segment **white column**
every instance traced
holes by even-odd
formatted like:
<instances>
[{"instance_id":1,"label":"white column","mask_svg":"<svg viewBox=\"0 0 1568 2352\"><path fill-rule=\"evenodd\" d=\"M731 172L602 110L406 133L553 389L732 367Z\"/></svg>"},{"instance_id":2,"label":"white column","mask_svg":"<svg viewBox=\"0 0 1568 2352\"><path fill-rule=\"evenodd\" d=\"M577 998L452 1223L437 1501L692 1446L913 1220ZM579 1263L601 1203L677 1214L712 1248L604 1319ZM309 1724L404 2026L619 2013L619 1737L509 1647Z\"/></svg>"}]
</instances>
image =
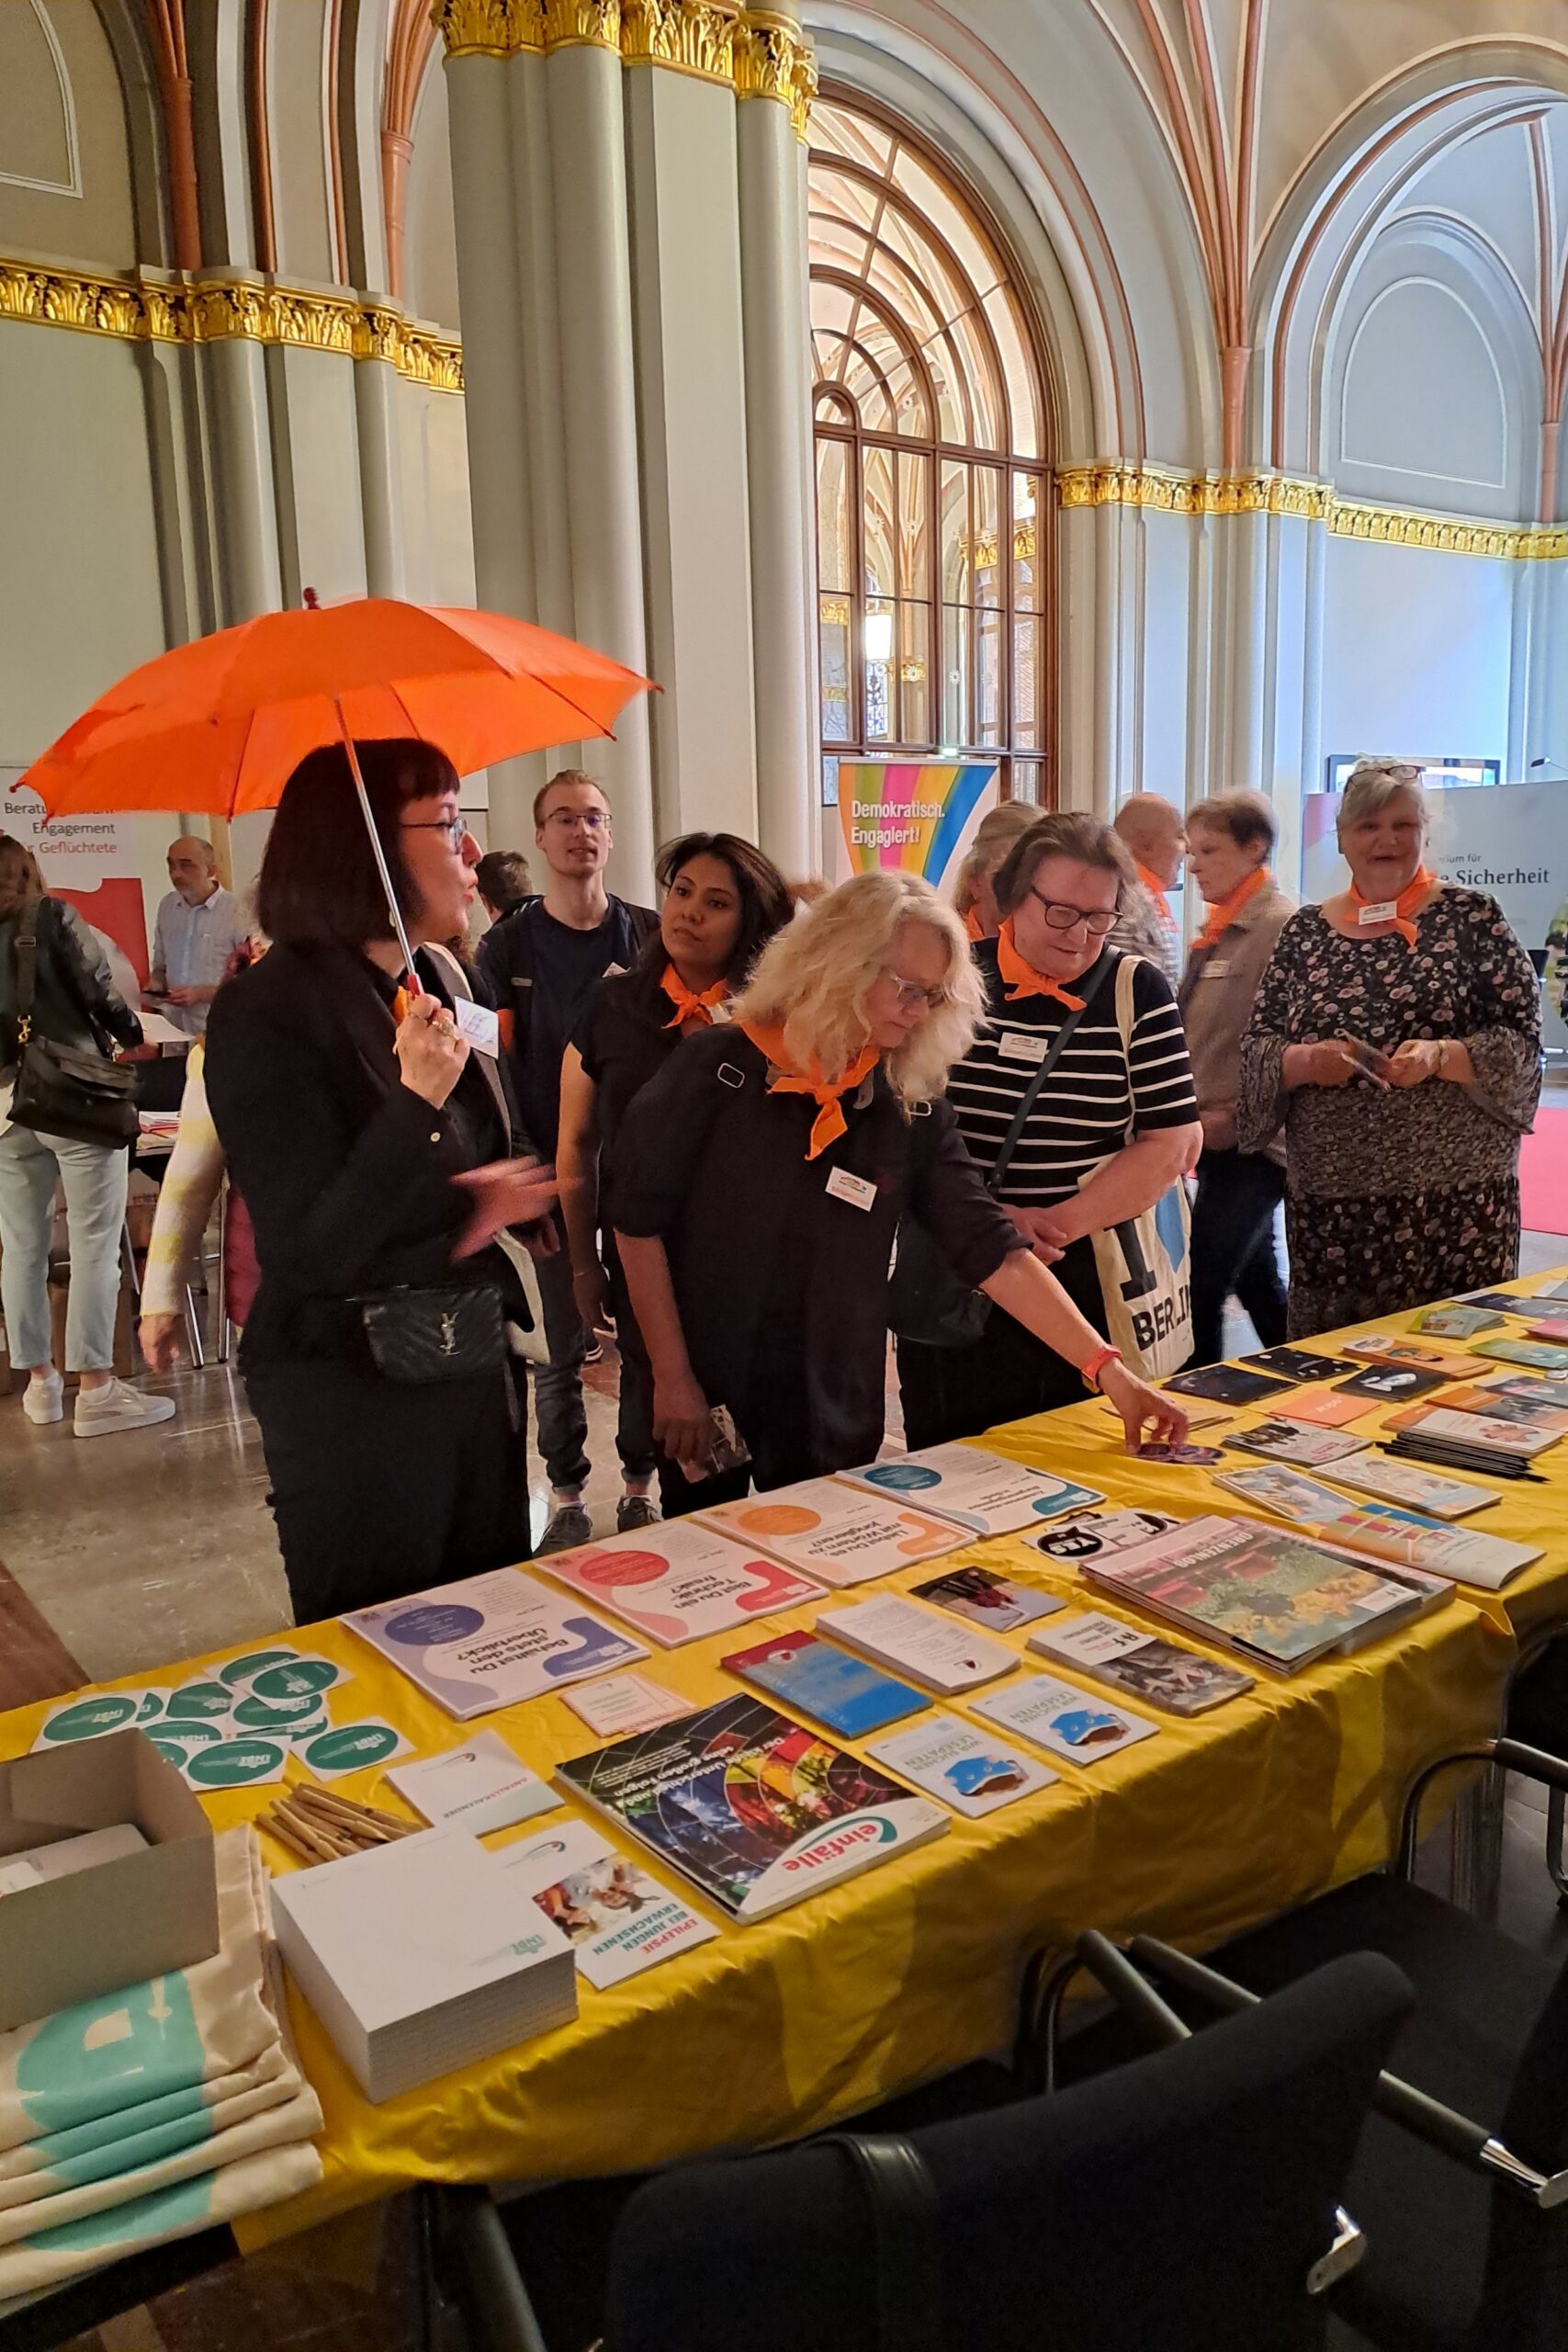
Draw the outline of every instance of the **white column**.
<instances>
[{"instance_id":1,"label":"white column","mask_svg":"<svg viewBox=\"0 0 1568 2352\"><path fill-rule=\"evenodd\" d=\"M648 669L638 484L638 458L621 67L618 56L595 46L564 48L547 60L566 469L567 506L572 550L576 634L581 639L641 673ZM647 699L637 695L622 713L615 742L592 745L589 763L613 799L616 833L612 879L626 896L648 895L656 838ZM467 281L463 285L465 337L468 320ZM485 492L476 481L476 505Z\"/></svg>"},{"instance_id":2,"label":"white column","mask_svg":"<svg viewBox=\"0 0 1568 2352\"><path fill-rule=\"evenodd\" d=\"M809 413L810 380L806 241L802 227L805 157L784 103L761 96L739 103L737 125L750 551L757 791L761 844L787 875L815 870L813 818L819 796L812 507L815 495Z\"/></svg>"},{"instance_id":3,"label":"white column","mask_svg":"<svg viewBox=\"0 0 1568 2352\"><path fill-rule=\"evenodd\" d=\"M397 373L389 363L375 358L355 361L354 384L357 431L358 464L367 593L374 596L401 598L406 589L397 412Z\"/></svg>"},{"instance_id":4,"label":"white column","mask_svg":"<svg viewBox=\"0 0 1568 2352\"><path fill-rule=\"evenodd\" d=\"M202 354L211 415L217 492L216 539L220 623L231 624L281 606L282 582L264 351L260 343L238 337L209 344Z\"/></svg>"},{"instance_id":5,"label":"white column","mask_svg":"<svg viewBox=\"0 0 1568 2352\"><path fill-rule=\"evenodd\" d=\"M459 289L463 325L465 396L477 602L486 607L533 621L537 613L523 401L524 343L513 217L509 76L535 60L468 53L446 61ZM529 802L539 777L537 760L521 759L491 766L490 779L492 841L511 844L532 841Z\"/></svg>"},{"instance_id":6,"label":"white column","mask_svg":"<svg viewBox=\"0 0 1568 2352\"><path fill-rule=\"evenodd\" d=\"M666 836L699 826L758 836L758 806L746 391L736 151L736 100L728 85L639 62L627 69L626 85L633 308L636 325L649 644L653 669L665 689L650 709L660 833ZM792 639L800 642L805 594L799 584Z\"/></svg>"}]
</instances>

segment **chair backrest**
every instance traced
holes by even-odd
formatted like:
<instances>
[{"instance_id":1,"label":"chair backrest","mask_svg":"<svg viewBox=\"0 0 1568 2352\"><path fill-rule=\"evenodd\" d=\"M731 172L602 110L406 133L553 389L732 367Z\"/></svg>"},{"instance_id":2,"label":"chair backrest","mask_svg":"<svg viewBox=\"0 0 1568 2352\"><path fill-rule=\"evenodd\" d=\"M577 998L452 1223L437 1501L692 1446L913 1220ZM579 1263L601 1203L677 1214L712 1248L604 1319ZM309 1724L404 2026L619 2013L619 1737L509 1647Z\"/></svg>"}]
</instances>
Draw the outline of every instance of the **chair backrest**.
<instances>
[{"instance_id":1,"label":"chair backrest","mask_svg":"<svg viewBox=\"0 0 1568 2352\"><path fill-rule=\"evenodd\" d=\"M946 2352L1032 2352L1091 2344L1103 2352L1285 2352L1317 2340L1318 2322L1305 2282L1335 2235L1335 2215L1376 2077L1412 1998L1407 1979L1380 1956L1348 1955L1190 2041L1069 2090L912 2133L937 2197L941 2315L931 2339ZM607 2298L605 2352L874 2352L882 2341L872 2211L834 2146L812 2143L779 2154L681 2168L644 2186L626 2207L614 2235Z\"/></svg>"}]
</instances>

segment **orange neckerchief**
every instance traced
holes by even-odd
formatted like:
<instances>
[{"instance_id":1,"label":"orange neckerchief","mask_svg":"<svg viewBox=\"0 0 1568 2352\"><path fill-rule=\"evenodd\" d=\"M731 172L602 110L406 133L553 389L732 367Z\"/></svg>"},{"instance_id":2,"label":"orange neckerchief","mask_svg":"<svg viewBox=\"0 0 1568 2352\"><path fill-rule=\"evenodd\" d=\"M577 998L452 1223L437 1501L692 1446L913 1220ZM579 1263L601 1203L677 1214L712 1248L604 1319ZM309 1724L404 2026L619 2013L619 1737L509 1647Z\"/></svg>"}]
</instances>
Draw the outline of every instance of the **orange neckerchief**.
<instances>
[{"instance_id":1,"label":"orange neckerchief","mask_svg":"<svg viewBox=\"0 0 1568 2352\"><path fill-rule=\"evenodd\" d=\"M410 1007L410 998L407 989L400 983L396 989L392 1002L391 1011L395 1025L400 1027L408 1014Z\"/></svg>"},{"instance_id":2,"label":"orange neckerchief","mask_svg":"<svg viewBox=\"0 0 1568 2352\"><path fill-rule=\"evenodd\" d=\"M741 1022L740 1029L767 1058L774 1073L768 1092L810 1094L818 1105L806 1157L809 1162L848 1129L840 1098L859 1087L879 1058L880 1049L871 1041L838 1080L826 1079L814 1060L808 1073L801 1073L795 1067L784 1043L783 1028Z\"/></svg>"},{"instance_id":3,"label":"orange neckerchief","mask_svg":"<svg viewBox=\"0 0 1568 2352\"><path fill-rule=\"evenodd\" d=\"M1137 878L1154 900L1161 921L1169 928L1176 929L1176 919L1169 906L1165 888L1155 875L1141 863L1136 863Z\"/></svg>"},{"instance_id":4,"label":"orange neckerchief","mask_svg":"<svg viewBox=\"0 0 1568 2352\"><path fill-rule=\"evenodd\" d=\"M964 918L965 933L971 943L977 943L983 940L987 935L977 910L972 906Z\"/></svg>"},{"instance_id":5,"label":"orange neckerchief","mask_svg":"<svg viewBox=\"0 0 1568 2352\"><path fill-rule=\"evenodd\" d=\"M673 1016L662 1025L666 1030L677 1028L690 1020L711 1025L712 1008L723 1001L728 992L728 979L721 979L705 991L695 994L687 989L672 962L667 965L660 985L675 1007Z\"/></svg>"},{"instance_id":6,"label":"orange neckerchief","mask_svg":"<svg viewBox=\"0 0 1568 2352\"><path fill-rule=\"evenodd\" d=\"M1247 904L1262 889L1272 883L1272 875L1265 865L1258 868L1246 878L1230 896L1208 909L1204 924L1193 942L1193 950L1203 950L1213 946Z\"/></svg>"},{"instance_id":7,"label":"orange neckerchief","mask_svg":"<svg viewBox=\"0 0 1568 2352\"><path fill-rule=\"evenodd\" d=\"M1412 948L1417 944L1417 928L1411 916L1438 878L1423 865L1393 903L1393 926ZM1359 922L1360 911L1371 905L1388 903L1368 901L1352 880L1348 894L1351 905L1357 909Z\"/></svg>"},{"instance_id":8,"label":"orange neckerchief","mask_svg":"<svg viewBox=\"0 0 1568 2352\"><path fill-rule=\"evenodd\" d=\"M1007 998L1010 1002L1033 995L1042 995L1055 999L1070 1011L1080 1011L1085 1001L1069 993L1053 979L1036 971L1017 949L1014 941L1011 917L1002 922L997 943L998 967L1002 980L1007 984Z\"/></svg>"}]
</instances>

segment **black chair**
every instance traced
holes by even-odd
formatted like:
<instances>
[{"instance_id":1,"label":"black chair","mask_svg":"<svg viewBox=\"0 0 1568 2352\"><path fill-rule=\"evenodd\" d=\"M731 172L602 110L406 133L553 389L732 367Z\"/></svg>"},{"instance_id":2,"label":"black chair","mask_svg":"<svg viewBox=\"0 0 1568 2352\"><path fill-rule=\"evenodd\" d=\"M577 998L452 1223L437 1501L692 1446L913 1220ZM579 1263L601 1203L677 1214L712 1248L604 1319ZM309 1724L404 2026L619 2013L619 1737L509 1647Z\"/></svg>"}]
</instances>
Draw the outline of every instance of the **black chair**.
<instances>
[{"instance_id":1,"label":"black chair","mask_svg":"<svg viewBox=\"0 0 1568 2352\"><path fill-rule=\"evenodd\" d=\"M1394 1874L1361 1878L1216 1950L1203 1965L1145 1937L1132 1940L1127 1956L1155 1977L1187 2015L1240 2014L1261 1996L1269 2006L1284 1987L1349 1952L1381 1953L1414 1984L1416 2003L1378 2088L1344 2199L1368 2240L1367 2256L1331 2295L1335 2311L1382 2352L1568 2352L1568 1965L1537 1954L1410 1882L1422 1797L1438 1773L1460 1761L1485 1761L1568 1790L1568 1763L1500 1739L1428 1767L1410 1791ZM1122 2055L1114 2025L1095 2024L1052 2052L1063 1970L1042 1983L1038 2051L1042 2075L1079 2081Z\"/></svg>"},{"instance_id":2,"label":"black chair","mask_svg":"<svg viewBox=\"0 0 1568 2352\"><path fill-rule=\"evenodd\" d=\"M1549 1635L1521 1660L1510 1681L1504 1714L1504 1728L1506 1737L1551 1755L1568 1758L1568 1634L1558 1632ZM1563 1856L1564 1826L1568 1814L1568 1793L1555 1785L1549 1791L1546 1821L1546 1865L1561 1900L1568 1905L1568 1873Z\"/></svg>"},{"instance_id":3,"label":"black chair","mask_svg":"<svg viewBox=\"0 0 1568 2352\"><path fill-rule=\"evenodd\" d=\"M1373 1956L1348 1957L1196 2039L1101 1937L1085 1937L1080 1954L1148 2038L1171 2044L1104 2080L895 2137L835 2135L776 2153L678 2167L637 2188L615 2223L603 2301L604 2352L1027 2352L1091 2344L1100 2352L1292 2352L1323 2343L1322 2289L1359 2247L1337 2204L1379 2070L1411 2002L1399 1971ZM445 2233L466 2324L481 2352L581 2352L583 2339L546 2341L513 2255L502 2211L486 2191L449 2196Z\"/></svg>"}]
</instances>

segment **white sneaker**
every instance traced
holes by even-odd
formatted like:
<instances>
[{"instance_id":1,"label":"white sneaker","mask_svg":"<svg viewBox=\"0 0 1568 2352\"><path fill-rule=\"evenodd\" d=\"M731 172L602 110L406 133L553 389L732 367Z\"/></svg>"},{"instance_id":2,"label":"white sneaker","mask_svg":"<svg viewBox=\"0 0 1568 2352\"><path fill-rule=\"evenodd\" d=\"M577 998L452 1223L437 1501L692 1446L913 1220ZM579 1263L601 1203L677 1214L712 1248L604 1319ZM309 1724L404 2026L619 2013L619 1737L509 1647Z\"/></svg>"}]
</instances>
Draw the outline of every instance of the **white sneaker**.
<instances>
[{"instance_id":1,"label":"white sneaker","mask_svg":"<svg viewBox=\"0 0 1568 2352\"><path fill-rule=\"evenodd\" d=\"M56 1371L41 1377L36 1374L30 1377L23 1399L23 1410L28 1419L39 1424L57 1423L63 1418L63 1377Z\"/></svg>"},{"instance_id":2,"label":"white sneaker","mask_svg":"<svg viewBox=\"0 0 1568 2352\"><path fill-rule=\"evenodd\" d=\"M73 1425L76 1437L85 1438L156 1424L173 1417L176 1408L173 1397L137 1391L116 1378L100 1387L78 1394Z\"/></svg>"}]
</instances>

